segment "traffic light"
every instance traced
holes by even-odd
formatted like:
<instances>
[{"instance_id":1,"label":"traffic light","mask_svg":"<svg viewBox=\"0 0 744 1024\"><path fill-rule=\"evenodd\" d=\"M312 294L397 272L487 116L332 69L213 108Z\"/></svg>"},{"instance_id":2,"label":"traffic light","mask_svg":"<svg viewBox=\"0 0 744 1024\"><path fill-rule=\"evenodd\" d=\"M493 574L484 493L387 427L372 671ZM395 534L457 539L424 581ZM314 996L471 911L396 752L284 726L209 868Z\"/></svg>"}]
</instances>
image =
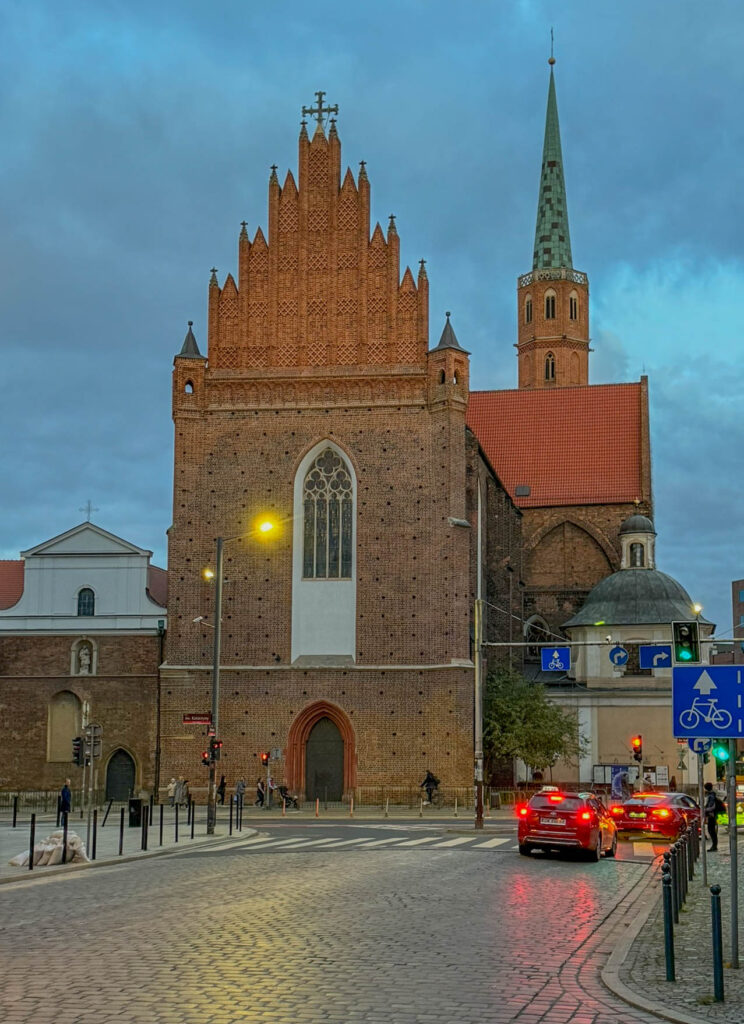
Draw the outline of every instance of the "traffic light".
<instances>
[{"instance_id":1,"label":"traffic light","mask_svg":"<svg viewBox=\"0 0 744 1024\"><path fill-rule=\"evenodd\" d=\"M212 760L215 761L219 760L221 756L221 750L223 745L222 741L212 737L210 740L210 752Z\"/></svg>"},{"instance_id":2,"label":"traffic light","mask_svg":"<svg viewBox=\"0 0 744 1024\"><path fill-rule=\"evenodd\" d=\"M75 765L82 766L84 763L83 743L82 738L78 736L73 739L72 744L72 760Z\"/></svg>"},{"instance_id":3,"label":"traffic light","mask_svg":"<svg viewBox=\"0 0 744 1024\"><path fill-rule=\"evenodd\" d=\"M695 620L672 623L674 659L678 664L690 664L700 662L699 623Z\"/></svg>"},{"instance_id":4,"label":"traffic light","mask_svg":"<svg viewBox=\"0 0 744 1024\"><path fill-rule=\"evenodd\" d=\"M716 765L716 777L719 781L725 777L726 765L729 760L730 754L728 743L724 741L717 741L712 748L712 753L715 759Z\"/></svg>"},{"instance_id":5,"label":"traffic light","mask_svg":"<svg viewBox=\"0 0 744 1024\"><path fill-rule=\"evenodd\" d=\"M202 751L202 766L209 766L210 762L209 751Z\"/></svg>"},{"instance_id":6,"label":"traffic light","mask_svg":"<svg viewBox=\"0 0 744 1024\"><path fill-rule=\"evenodd\" d=\"M270 758L269 752L262 752L260 755L261 762L263 766L268 766Z\"/></svg>"},{"instance_id":7,"label":"traffic light","mask_svg":"<svg viewBox=\"0 0 744 1024\"><path fill-rule=\"evenodd\" d=\"M631 745L633 753L633 758L638 762L642 762L643 757L642 742L642 737L639 733L631 738Z\"/></svg>"}]
</instances>

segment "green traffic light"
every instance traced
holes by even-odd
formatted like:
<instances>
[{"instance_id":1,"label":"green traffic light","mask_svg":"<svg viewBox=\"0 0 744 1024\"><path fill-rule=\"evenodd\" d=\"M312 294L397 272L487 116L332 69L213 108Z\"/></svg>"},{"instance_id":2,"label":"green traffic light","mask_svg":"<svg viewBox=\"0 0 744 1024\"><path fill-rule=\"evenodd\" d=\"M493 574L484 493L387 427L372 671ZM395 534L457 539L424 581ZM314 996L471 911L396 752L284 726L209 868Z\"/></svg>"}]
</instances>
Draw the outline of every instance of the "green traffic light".
<instances>
[{"instance_id":1,"label":"green traffic light","mask_svg":"<svg viewBox=\"0 0 744 1024\"><path fill-rule=\"evenodd\" d=\"M712 752L717 761L724 762L729 760L730 753L729 752L728 746L721 744L713 747Z\"/></svg>"},{"instance_id":2,"label":"green traffic light","mask_svg":"<svg viewBox=\"0 0 744 1024\"><path fill-rule=\"evenodd\" d=\"M689 649L683 648L677 650L677 661L690 661L692 658L692 653Z\"/></svg>"}]
</instances>

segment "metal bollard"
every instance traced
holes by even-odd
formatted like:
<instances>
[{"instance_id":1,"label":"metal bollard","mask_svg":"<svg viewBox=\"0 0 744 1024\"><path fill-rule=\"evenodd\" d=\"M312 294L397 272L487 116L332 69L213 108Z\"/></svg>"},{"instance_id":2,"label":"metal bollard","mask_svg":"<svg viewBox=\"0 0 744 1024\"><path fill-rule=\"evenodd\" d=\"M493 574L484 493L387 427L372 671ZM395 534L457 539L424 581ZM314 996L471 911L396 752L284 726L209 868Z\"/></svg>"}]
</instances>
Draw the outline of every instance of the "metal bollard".
<instances>
[{"instance_id":1,"label":"metal bollard","mask_svg":"<svg viewBox=\"0 0 744 1024\"><path fill-rule=\"evenodd\" d=\"M163 843L164 819L164 807L162 803L160 803L159 808L159 846L162 847Z\"/></svg>"},{"instance_id":2,"label":"metal bollard","mask_svg":"<svg viewBox=\"0 0 744 1024\"><path fill-rule=\"evenodd\" d=\"M68 812L63 812L62 816L63 836L62 858L61 863L66 863L67 859L67 849L68 827L68 820L69 816Z\"/></svg>"},{"instance_id":3,"label":"metal bollard","mask_svg":"<svg viewBox=\"0 0 744 1024\"><path fill-rule=\"evenodd\" d=\"M93 813L92 838L91 857L93 861L96 859L97 843L97 832L98 810L94 808Z\"/></svg>"},{"instance_id":4,"label":"metal bollard","mask_svg":"<svg viewBox=\"0 0 744 1024\"><path fill-rule=\"evenodd\" d=\"M350 817L352 817L353 819L354 813L354 800L352 796L350 799Z\"/></svg>"},{"instance_id":5,"label":"metal bollard","mask_svg":"<svg viewBox=\"0 0 744 1024\"><path fill-rule=\"evenodd\" d=\"M687 894L688 872L688 847L687 838L684 834L679 842L680 862L680 878L682 903L686 902Z\"/></svg>"},{"instance_id":6,"label":"metal bollard","mask_svg":"<svg viewBox=\"0 0 744 1024\"><path fill-rule=\"evenodd\" d=\"M688 828L689 857L689 861L688 865L689 869L688 878L688 882L694 881L695 871L696 852L695 835L694 830Z\"/></svg>"},{"instance_id":7,"label":"metal bollard","mask_svg":"<svg viewBox=\"0 0 744 1024\"><path fill-rule=\"evenodd\" d=\"M711 898L712 932L713 964L714 997L716 1001L724 1001L723 958L721 908L720 896L721 888L718 884L710 886Z\"/></svg>"},{"instance_id":8,"label":"metal bollard","mask_svg":"<svg viewBox=\"0 0 744 1024\"><path fill-rule=\"evenodd\" d=\"M389 817L389 798L386 798L385 805L384 817L387 818Z\"/></svg>"},{"instance_id":9,"label":"metal bollard","mask_svg":"<svg viewBox=\"0 0 744 1024\"><path fill-rule=\"evenodd\" d=\"M229 835L232 836L233 832L233 801L231 798L230 802L229 823Z\"/></svg>"},{"instance_id":10,"label":"metal bollard","mask_svg":"<svg viewBox=\"0 0 744 1024\"><path fill-rule=\"evenodd\" d=\"M189 796L187 803L187 823L186 821L187 826L190 825L192 813L192 798Z\"/></svg>"},{"instance_id":11,"label":"metal bollard","mask_svg":"<svg viewBox=\"0 0 744 1024\"><path fill-rule=\"evenodd\" d=\"M191 810L190 833L190 837L193 841L194 836L195 820L196 815L195 812L195 805L192 800L191 805ZM215 808L215 820L216 818L216 806Z\"/></svg>"},{"instance_id":12,"label":"metal bollard","mask_svg":"<svg viewBox=\"0 0 744 1024\"><path fill-rule=\"evenodd\" d=\"M676 901L676 906L675 923L677 923L679 911L681 910L682 904L681 872L680 869L680 851L677 843L673 843L671 847L672 861L672 877L675 885Z\"/></svg>"},{"instance_id":13,"label":"metal bollard","mask_svg":"<svg viewBox=\"0 0 744 1024\"><path fill-rule=\"evenodd\" d=\"M59 797L57 798L56 819L55 828L60 828L61 808L61 798Z\"/></svg>"},{"instance_id":14,"label":"metal bollard","mask_svg":"<svg viewBox=\"0 0 744 1024\"><path fill-rule=\"evenodd\" d=\"M315 815L316 818L319 817L319 798L316 798Z\"/></svg>"},{"instance_id":15,"label":"metal bollard","mask_svg":"<svg viewBox=\"0 0 744 1024\"><path fill-rule=\"evenodd\" d=\"M101 824L101 828L105 827L107 819L113 804L113 799L110 799L105 813L104 818Z\"/></svg>"},{"instance_id":16,"label":"metal bollard","mask_svg":"<svg viewBox=\"0 0 744 1024\"><path fill-rule=\"evenodd\" d=\"M241 794L238 800L237 810L238 826L238 831L242 831L243 805L243 795Z\"/></svg>"},{"instance_id":17,"label":"metal bollard","mask_svg":"<svg viewBox=\"0 0 744 1024\"><path fill-rule=\"evenodd\" d=\"M174 830L174 840L177 845L179 837L178 835L179 815L179 806L176 802L175 807Z\"/></svg>"},{"instance_id":18,"label":"metal bollard","mask_svg":"<svg viewBox=\"0 0 744 1024\"><path fill-rule=\"evenodd\" d=\"M663 899L664 933L666 972L666 981L675 982L675 967L673 917L673 904L671 870L667 861L662 868L662 889Z\"/></svg>"},{"instance_id":19,"label":"metal bollard","mask_svg":"<svg viewBox=\"0 0 744 1024\"><path fill-rule=\"evenodd\" d=\"M141 850L145 852L147 848L146 827L148 810L150 809L145 804L142 808L141 829Z\"/></svg>"},{"instance_id":20,"label":"metal bollard","mask_svg":"<svg viewBox=\"0 0 744 1024\"><path fill-rule=\"evenodd\" d=\"M125 810L122 806L120 813L120 819L119 842L118 855L122 856L123 852L124 832L125 814Z\"/></svg>"},{"instance_id":21,"label":"metal bollard","mask_svg":"<svg viewBox=\"0 0 744 1024\"><path fill-rule=\"evenodd\" d=\"M17 821L18 801L18 796L16 795L13 799L12 827L12 828L16 828Z\"/></svg>"},{"instance_id":22,"label":"metal bollard","mask_svg":"<svg viewBox=\"0 0 744 1024\"><path fill-rule=\"evenodd\" d=\"M672 856L672 852L671 848L663 853L664 864L669 866L669 874L672 881L672 910L674 923L677 924L679 919L678 914L677 892L674 874L674 861Z\"/></svg>"},{"instance_id":23,"label":"metal bollard","mask_svg":"<svg viewBox=\"0 0 744 1024\"><path fill-rule=\"evenodd\" d=\"M35 839L36 816L34 812L31 814L30 831L29 858L29 870L33 870L34 851Z\"/></svg>"}]
</instances>

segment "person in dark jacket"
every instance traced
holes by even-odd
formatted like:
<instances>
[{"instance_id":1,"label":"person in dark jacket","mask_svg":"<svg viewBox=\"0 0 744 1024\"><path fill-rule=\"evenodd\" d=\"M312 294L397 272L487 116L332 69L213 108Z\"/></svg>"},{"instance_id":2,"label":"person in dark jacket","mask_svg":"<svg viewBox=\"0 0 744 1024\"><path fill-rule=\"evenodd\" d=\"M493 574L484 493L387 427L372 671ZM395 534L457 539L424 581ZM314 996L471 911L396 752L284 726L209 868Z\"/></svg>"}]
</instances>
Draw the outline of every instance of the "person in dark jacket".
<instances>
[{"instance_id":1,"label":"person in dark jacket","mask_svg":"<svg viewBox=\"0 0 744 1024\"><path fill-rule=\"evenodd\" d=\"M705 798L703 810L706 827L711 843L708 852L716 852L718 844L718 824L717 819L718 815L725 806L716 793L711 782L706 782L704 787L705 791Z\"/></svg>"},{"instance_id":2,"label":"person in dark jacket","mask_svg":"<svg viewBox=\"0 0 744 1024\"><path fill-rule=\"evenodd\" d=\"M226 784L226 779L224 775L222 775L219 784L217 788L217 793L221 805L224 805L225 800Z\"/></svg>"},{"instance_id":3,"label":"person in dark jacket","mask_svg":"<svg viewBox=\"0 0 744 1024\"><path fill-rule=\"evenodd\" d=\"M256 791L257 797L255 802L258 807L263 807L265 794L265 786L262 778L258 778L256 786Z\"/></svg>"},{"instance_id":4,"label":"person in dark jacket","mask_svg":"<svg viewBox=\"0 0 744 1024\"><path fill-rule=\"evenodd\" d=\"M71 809L71 798L70 779L66 779L62 788L61 789L59 798L60 808L60 813L70 813Z\"/></svg>"},{"instance_id":5,"label":"person in dark jacket","mask_svg":"<svg viewBox=\"0 0 744 1024\"><path fill-rule=\"evenodd\" d=\"M419 788L424 788L427 794L428 802L432 804L433 795L436 791L439 785L439 780L428 769L424 779Z\"/></svg>"}]
</instances>

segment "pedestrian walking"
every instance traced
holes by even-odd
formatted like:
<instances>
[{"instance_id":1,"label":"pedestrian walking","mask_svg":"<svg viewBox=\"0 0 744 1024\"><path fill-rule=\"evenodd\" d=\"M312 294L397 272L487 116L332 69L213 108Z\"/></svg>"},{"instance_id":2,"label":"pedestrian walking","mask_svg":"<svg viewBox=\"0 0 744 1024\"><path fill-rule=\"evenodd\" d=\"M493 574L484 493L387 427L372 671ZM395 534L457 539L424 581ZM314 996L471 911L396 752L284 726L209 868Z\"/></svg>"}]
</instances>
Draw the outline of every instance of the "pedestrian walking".
<instances>
[{"instance_id":1,"label":"pedestrian walking","mask_svg":"<svg viewBox=\"0 0 744 1024\"><path fill-rule=\"evenodd\" d=\"M223 774L220 779L219 785L217 787L217 795L218 795L220 804L224 805L225 800L226 784L226 779Z\"/></svg>"},{"instance_id":2,"label":"pedestrian walking","mask_svg":"<svg viewBox=\"0 0 744 1024\"><path fill-rule=\"evenodd\" d=\"M704 787L705 791L705 799L703 811L705 818L706 827L711 844L707 852L716 852L718 847L718 815L726 812L726 805L714 790L712 782L706 782Z\"/></svg>"},{"instance_id":3,"label":"pedestrian walking","mask_svg":"<svg viewBox=\"0 0 744 1024\"><path fill-rule=\"evenodd\" d=\"M70 779L65 779L64 784L60 791L59 800L59 806L60 814L67 813L69 814L71 810L71 798Z\"/></svg>"},{"instance_id":4,"label":"pedestrian walking","mask_svg":"<svg viewBox=\"0 0 744 1024\"><path fill-rule=\"evenodd\" d=\"M276 789L273 777L269 777L268 782L268 795L267 793L268 807L270 808L272 807L273 795Z\"/></svg>"},{"instance_id":5,"label":"pedestrian walking","mask_svg":"<svg viewBox=\"0 0 744 1024\"><path fill-rule=\"evenodd\" d=\"M184 778L183 783L183 805L188 807L191 800L191 797L189 787L189 780Z\"/></svg>"},{"instance_id":6,"label":"pedestrian walking","mask_svg":"<svg viewBox=\"0 0 744 1024\"><path fill-rule=\"evenodd\" d=\"M181 806L185 803L184 790L184 780L182 776L179 776L174 786L174 796L173 801L174 805Z\"/></svg>"},{"instance_id":7,"label":"pedestrian walking","mask_svg":"<svg viewBox=\"0 0 744 1024\"><path fill-rule=\"evenodd\" d=\"M235 795L236 803L241 804L243 801L246 788L246 781L242 778L236 782L235 791Z\"/></svg>"},{"instance_id":8,"label":"pedestrian walking","mask_svg":"<svg viewBox=\"0 0 744 1024\"><path fill-rule=\"evenodd\" d=\"M167 788L167 793L169 804L173 808L175 800L175 795L177 783L175 778L171 778L170 782Z\"/></svg>"},{"instance_id":9,"label":"pedestrian walking","mask_svg":"<svg viewBox=\"0 0 744 1024\"><path fill-rule=\"evenodd\" d=\"M429 803L431 804L433 800L433 796L439 785L439 779L429 770L427 770L424 780L419 787L425 789Z\"/></svg>"},{"instance_id":10,"label":"pedestrian walking","mask_svg":"<svg viewBox=\"0 0 744 1024\"><path fill-rule=\"evenodd\" d=\"M256 793L257 797L255 803L258 807L263 807L265 794L265 786L262 778L258 778L256 786Z\"/></svg>"}]
</instances>

